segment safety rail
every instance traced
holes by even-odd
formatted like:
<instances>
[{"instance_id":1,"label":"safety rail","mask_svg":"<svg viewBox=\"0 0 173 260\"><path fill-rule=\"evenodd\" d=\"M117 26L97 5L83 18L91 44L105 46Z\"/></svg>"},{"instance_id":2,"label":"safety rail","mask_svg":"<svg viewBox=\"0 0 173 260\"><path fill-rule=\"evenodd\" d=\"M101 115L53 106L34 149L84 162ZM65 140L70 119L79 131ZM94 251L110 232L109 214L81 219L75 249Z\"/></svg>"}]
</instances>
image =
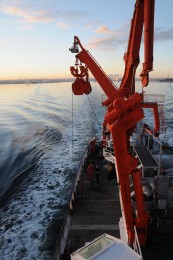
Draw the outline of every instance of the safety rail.
<instances>
[{"instance_id":1,"label":"safety rail","mask_svg":"<svg viewBox=\"0 0 173 260\"><path fill-rule=\"evenodd\" d=\"M142 253L139 241L136 229L136 228L134 225L135 237L134 242L132 247L135 252L139 254L137 255L140 255L142 258L143 260Z\"/></svg>"},{"instance_id":2,"label":"safety rail","mask_svg":"<svg viewBox=\"0 0 173 260\"><path fill-rule=\"evenodd\" d=\"M164 103L165 101L165 95L161 94L144 94L144 102L151 102Z\"/></svg>"},{"instance_id":3,"label":"safety rail","mask_svg":"<svg viewBox=\"0 0 173 260\"><path fill-rule=\"evenodd\" d=\"M73 187L70 195L68 204L71 211L72 209L73 211L73 206L72 204L74 200L76 191L78 185L79 179L80 181L80 176L82 172L82 167L84 164L88 154L89 146L86 147L88 148L86 148L83 156L79 164L77 173L76 178L74 181Z\"/></svg>"},{"instance_id":4,"label":"safety rail","mask_svg":"<svg viewBox=\"0 0 173 260\"><path fill-rule=\"evenodd\" d=\"M144 102L146 103L151 102L156 103L158 104L158 108L160 124L160 133L163 133L165 135L164 138L166 141L166 125L164 109L165 95L161 94L144 94Z\"/></svg>"},{"instance_id":5,"label":"safety rail","mask_svg":"<svg viewBox=\"0 0 173 260\"><path fill-rule=\"evenodd\" d=\"M87 51L87 52L98 66L106 78L107 78L117 91L118 91L118 89L114 83L107 75L99 64L88 50Z\"/></svg>"},{"instance_id":6,"label":"safety rail","mask_svg":"<svg viewBox=\"0 0 173 260\"><path fill-rule=\"evenodd\" d=\"M65 214L64 218L64 222L62 224L57 241L55 247L54 253L53 260L59 260L61 255L64 253L64 252L66 241L68 234L69 229L71 220L71 213L73 209L73 202L75 198L75 194L77 190L78 183L80 179L80 176L82 172L82 167L84 164L88 154L89 146L87 146L85 150L84 154L81 160L80 161L77 172L76 177L73 183L71 193L69 197L68 203L68 207Z\"/></svg>"},{"instance_id":7,"label":"safety rail","mask_svg":"<svg viewBox=\"0 0 173 260\"><path fill-rule=\"evenodd\" d=\"M162 149L162 142L156 137L147 129L145 129L145 132L149 135L147 136L151 136L151 137L158 145L159 149L159 153L158 168L158 176L160 173L161 163ZM148 144L147 145L149 150L150 146L150 140L148 137Z\"/></svg>"}]
</instances>

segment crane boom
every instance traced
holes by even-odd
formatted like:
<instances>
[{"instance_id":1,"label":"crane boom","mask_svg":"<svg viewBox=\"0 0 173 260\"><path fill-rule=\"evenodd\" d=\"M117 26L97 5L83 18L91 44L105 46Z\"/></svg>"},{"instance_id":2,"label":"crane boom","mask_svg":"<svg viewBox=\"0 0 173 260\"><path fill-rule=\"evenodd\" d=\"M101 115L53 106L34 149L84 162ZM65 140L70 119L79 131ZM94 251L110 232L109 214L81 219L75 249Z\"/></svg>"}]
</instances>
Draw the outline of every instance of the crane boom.
<instances>
[{"instance_id":1,"label":"crane boom","mask_svg":"<svg viewBox=\"0 0 173 260\"><path fill-rule=\"evenodd\" d=\"M108 99L102 103L108 108L104 118L103 129L109 128L108 129L112 136L115 156L117 176L119 180L119 185L122 213L125 221L129 244L134 243L134 226L136 226L140 244L144 245L146 241L148 220L148 213L146 212L143 197L141 178L141 172L138 168L138 162L136 158L130 154L128 150L130 137L135 129L137 123L144 117L143 108L149 107L153 108L155 120L155 126L154 131L159 132L158 108L156 104L144 103L143 100L143 95L139 93L135 93L135 86L134 82L136 69L139 63L139 53L142 35L143 25L145 30L144 34L145 56L145 60L143 64L143 70L141 74L141 79L143 87L148 85L149 79L148 75L153 67L153 36L154 14L154 0L137 0L135 6L130 32L127 52L124 54L125 68L124 75L119 89L117 88L105 73L101 67L94 58L82 45L78 37L75 35L73 45L70 50L72 53L76 53L76 59L75 66L70 67L71 73L77 79L72 85L73 94L78 95L88 94L92 91L88 80L89 78L88 71L89 69L107 96ZM137 211L136 217L133 213L133 208L131 200L130 183L132 179L134 187ZM103 132L103 138L105 141L105 136ZM80 53L78 47L82 48L81 49Z\"/></svg>"},{"instance_id":2,"label":"crane boom","mask_svg":"<svg viewBox=\"0 0 173 260\"><path fill-rule=\"evenodd\" d=\"M81 61L87 61L87 63L85 62L86 63L89 70L90 70L94 77L102 88L110 101L112 101L116 98L119 98L120 96L120 95L117 88L105 73L101 67L87 50L83 49L80 53L76 55L76 58L80 60Z\"/></svg>"},{"instance_id":3,"label":"crane boom","mask_svg":"<svg viewBox=\"0 0 173 260\"><path fill-rule=\"evenodd\" d=\"M125 67L124 74L120 87L120 91L124 93L122 94L127 97L135 92L135 78L136 70L139 64L140 60L139 54L140 48L143 29L144 26L144 58L143 69L141 73L141 78L142 86L145 87L149 84L149 73L153 68L153 45L154 23L154 0L136 0L136 2L133 17L131 21L131 25L127 50L124 56Z\"/></svg>"},{"instance_id":4,"label":"crane boom","mask_svg":"<svg viewBox=\"0 0 173 260\"><path fill-rule=\"evenodd\" d=\"M144 58L143 69L140 76L141 76L141 79L143 87L145 87L148 85L149 81L149 72L153 70L153 51L154 33L154 11L155 1L153 0L145 0L144 3L144 47L145 45L144 54L145 52Z\"/></svg>"},{"instance_id":5,"label":"crane boom","mask_svg":"<svg viewBox=\"0 0 173 260\"><path fill-rule=\"evenodd\" d=\"M139 54L141 42L143 25L144 21L144 1L136 1L133 17L131 21L131 26L129 36L127 51L124 53L124 57L125 67L124 73L120 87L120 91L124 93L122 94L127 97L135 92L135 77L136 69L140 61Z\"/></svg>"}]
</instances>

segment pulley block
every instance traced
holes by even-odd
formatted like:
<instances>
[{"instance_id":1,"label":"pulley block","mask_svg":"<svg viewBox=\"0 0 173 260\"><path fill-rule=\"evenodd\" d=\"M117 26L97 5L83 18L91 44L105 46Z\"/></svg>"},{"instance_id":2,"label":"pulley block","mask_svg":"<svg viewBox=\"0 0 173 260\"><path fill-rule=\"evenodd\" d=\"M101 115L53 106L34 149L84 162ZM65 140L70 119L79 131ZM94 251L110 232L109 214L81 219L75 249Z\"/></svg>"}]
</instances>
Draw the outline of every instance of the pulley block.
<instances>
[{"instance_id":1,"label":"pulley block","mask_svg":"<svg viewBox=\"0 0 173 260\"><path fill-rule=\"evenodd\" d=\"M90 93L92 89L89 81L86 81L82 78L76 78L75 82L72 85L72 90L74 94L75 95L79 95L88 94L86 95L90 94Z\"/></svg>"}]
</instances>

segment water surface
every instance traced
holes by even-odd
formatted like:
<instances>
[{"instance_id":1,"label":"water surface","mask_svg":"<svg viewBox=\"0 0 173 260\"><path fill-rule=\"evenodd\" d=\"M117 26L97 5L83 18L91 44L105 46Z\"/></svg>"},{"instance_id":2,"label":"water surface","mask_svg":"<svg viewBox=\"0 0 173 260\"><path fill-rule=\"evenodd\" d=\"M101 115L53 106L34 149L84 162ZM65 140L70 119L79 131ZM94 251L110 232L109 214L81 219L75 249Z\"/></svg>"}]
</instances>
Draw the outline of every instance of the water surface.
<instances>
[{"instance_id":1,"label":"water surface","mask_svg":"<svg viewBox=\"0 0 173 260\"><path fill-rule=\"evenodd\" d=\"M72 96L71 89L71 83L64 83L49 84L11 85L0 85L0 104L1 112L0 117L1 121L0 128L0 195L1 199L0 218L0 259L8 260L21 259L37 259L41 260L46 259L52 259L54 245L59 232L66 208L69 196L77 170L77 166L89 140L94 136L100 141L102 121L105 110L101 105L103 93L100 88L96 83L92 83L93 87L93 91L89 96L89 101L87 96ZM151 93L164 94L166 98L165 105L165 109L167 129L167 139L169 144L173 146L173 125L172 121L173 115L173 86L169 83L152 82L146 90L147 93ZM153 120L151 115L147 121L152 124Z\"/></svg>"}]
</instances>

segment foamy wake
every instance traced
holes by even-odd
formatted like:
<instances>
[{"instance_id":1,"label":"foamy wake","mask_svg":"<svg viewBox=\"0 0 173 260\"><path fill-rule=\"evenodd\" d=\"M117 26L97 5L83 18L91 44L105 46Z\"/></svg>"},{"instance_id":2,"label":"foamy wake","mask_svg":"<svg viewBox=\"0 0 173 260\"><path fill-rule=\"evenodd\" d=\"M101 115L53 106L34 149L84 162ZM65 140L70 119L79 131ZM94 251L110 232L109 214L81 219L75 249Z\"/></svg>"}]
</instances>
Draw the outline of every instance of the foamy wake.
<instances>
[{"instance_id":1,"label":"foamy wake","mask_svg":"<svg viewBox=\"0 0 173 260\"><path fill-rule=\"evenodd\" d=\"M88 142L91 137L91 133L85 134L85 139L83 136L82 126L78 126L78 128L74 134L74 143L66 141L71 139L71 133L69 130L64 133L62 143L48 151L44 157L39 160L37 169L32 172L24 182L16 193L12 197L8 203L0 209L1 219L1 226L0 230L1 240L0 259L9 260L20 259L24 259L28 260L33 259L52 259L54 244L58 236L69 197L79 162Z\"/></svg>"},{"instance_id":2,"label":"foamy wake","mask_svg":"<svg viewBox=\"0 0 173 260\"><path fill-rule=\"evenodd\" d=\"M71 167L70 162L66 157L61 154L65 152L55 148L46 154L46 157L40 162L37 170L28 178L25 181L19 189L19 192L12 196L9 203L1 209L0 213L1 215L1 229L0 227L1 242L0 259L8 260L13 259L48 259L51 250L48 241L53 238L48 237L48 229L54 222L62 217L62 209L67 203L67 197L70 195L68 191L71 184L71 181L69 177L69 172ZM66 155L68 154L66 149Z\"/></svg>"}]
</instances>

